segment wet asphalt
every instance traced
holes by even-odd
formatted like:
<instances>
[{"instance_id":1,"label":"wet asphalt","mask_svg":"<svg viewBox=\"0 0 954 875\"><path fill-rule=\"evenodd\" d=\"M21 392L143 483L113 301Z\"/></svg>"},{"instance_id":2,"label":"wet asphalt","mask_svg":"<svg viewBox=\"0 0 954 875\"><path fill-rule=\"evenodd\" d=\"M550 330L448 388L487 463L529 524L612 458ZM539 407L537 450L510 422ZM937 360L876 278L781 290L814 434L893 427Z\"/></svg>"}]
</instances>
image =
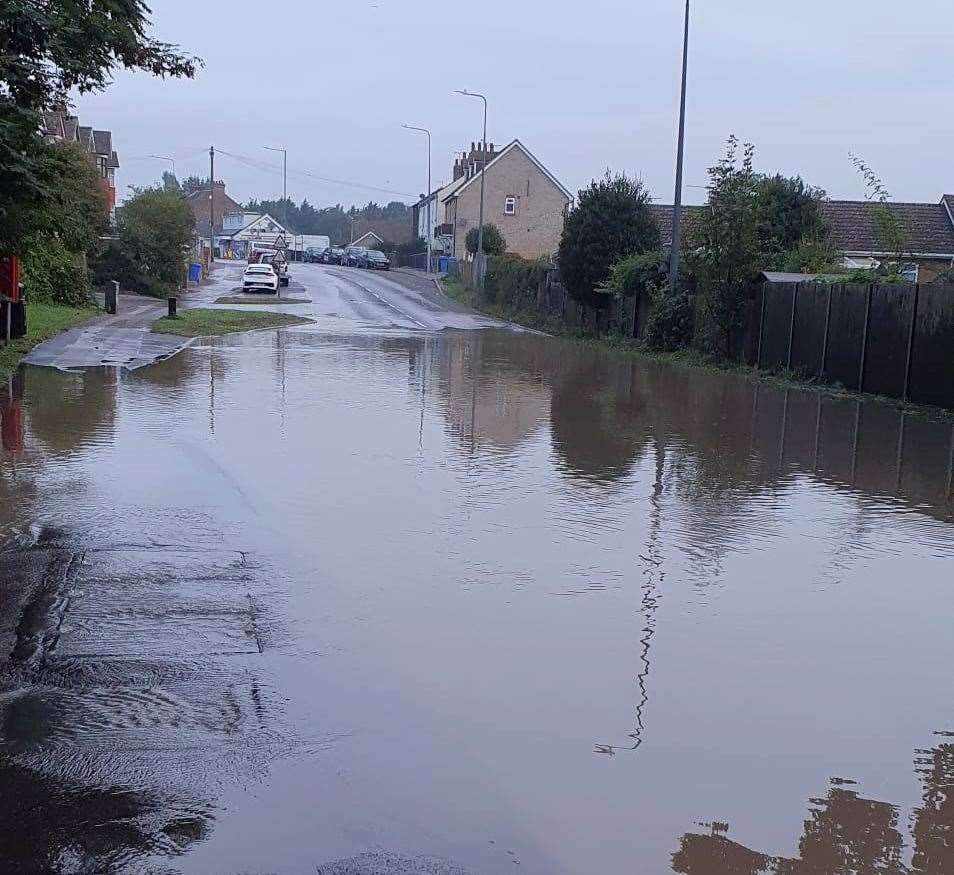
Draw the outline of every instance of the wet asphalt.
<instances>
[{"instance_id":1,"label":"wet asphalt","mask_svg":"<svg viewBox=\"0 0 954 875\"><path fill-rule=\"evenodd\" d=\"M75 373L29 366L0 390L0 872L299 873L730 873L950 873L954 782L954 641L949 628L954 599L954 427L949 419L638 360L501 326L450 303L423 277L296 264L290 293L311 301L285 307L316 320L314 325L198 341L169 360L133 371L104 367ZM229 265L191 301L203 305L233 288L239 266Z\"/></svg>"}]
</instances>

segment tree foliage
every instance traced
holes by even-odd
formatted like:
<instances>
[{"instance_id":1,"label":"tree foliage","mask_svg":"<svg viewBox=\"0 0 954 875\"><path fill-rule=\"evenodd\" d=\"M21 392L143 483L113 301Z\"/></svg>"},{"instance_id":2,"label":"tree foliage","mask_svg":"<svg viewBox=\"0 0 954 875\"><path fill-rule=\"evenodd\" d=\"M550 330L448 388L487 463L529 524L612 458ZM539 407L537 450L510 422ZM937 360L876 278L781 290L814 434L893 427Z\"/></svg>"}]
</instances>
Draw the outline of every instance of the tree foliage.
<instances>
[{"instance_id":1,"label":"tree foliage","mask_svg":"<svg viewBox=\"0 0 954 875\"><path fill-rule=\"evenodd\" d=\"M209 186L208 179L204 179L196 175L190 175L181 181L181 189L185 195L189 195L198 191L207 190Z\"/></svg>"},{"instance_id":2,"label":"tree foliage","mask_svg":"<svg viewBox=\"0 0 954 875\"><path fill-rule=\"evenodd\" d=\"M909 239L908 230L902 218L890 205L890 195L882 181L868 165L858 155L850 154L851 160L865 181L866 189L866 197L872 217L877 228L879 239L885 251L891 254L894 260L889 266L889 273L900 274L901 263L909 249Z\"/></svg>"},{"instance_id":3,"label":"tree foliage","mask_svg":"<svg viewBox=\"0 0 954 875\"><path fill-rule=\"evenodd\" d=\"M746 144L740 149L738 140L734 135L729 138L724 156L717 165L709 169L709 200L698 221L693 227L687 257L702 297L708 341L714 351L727 358L732 356L735 335L742 325L748 288L763 265L758 227L761 213L759 194L759 178L753 170L754 146Z\"/></svg>"},{"instance_id":4,"label":"tree foliage","mask_svg":"<svg viewBox=\"0 0 954 875\"><path fill-rule=\"evenodd\" d=\"M89 273L85 266L83 254L70 251L60 238L41 235L34 235L26 246L22 263L24 287L29 301L74 306L83 306L90 303L91 295Z\"/></svg>"},{"instance_id":5,"label":"tree foliage","mask_svg":"<svg viewBox=\"0 0 954 875\"><path fill-rule=\"evenodd\" d=\"M634 253L624 257L612 265L607 279L598 288L602 293L621 298L638 297L648 292L650 288L663 282L667 276L666 258L665 253L660 249L644 252Z\"/></svg>"},{"instance_id":6,"label":"tree foliage","mask_svg":"<svg viewBox=\"0 0 954 875\"><path fill-rule=\"evenodd\" d=\"M193 76L200 61L180 52L175 46L155 40L147 34L149 9L141 0L85 0L81 3L70 0L0 0L0 248L17 253L36 230L26 218L52 196L50 158L39 135L40 113L65 100L73 88L83 93L101 90L108 85L113 70L120 68L144 70L159 76Z\"/></svg>"},{"instance_id":7,"label":"tree foliage","mask_svg":"<svg viewBox=\"0 0 954 875\"><path fill-rule=\"evenodd\" d=\"M182 282L185 268L185 253L194 233L194 214L181 193L160 188L141 189L131 198L125 202L118 221L118 235L122 253L119 257L124 259L135 273L129 284L137 291L160 296L176 290Z\"/></svg>"},{"instance_id":8,"label":"tree foliage","mask_svg":"<svg viewBox=\"0 0 954 875\"><path fill-rule=\"evenodd\" d=\"M646 325L645 342L652 349L663 351L673 351L689 345L692 341L694 330L694 308L691 298L684 289L678 287L673 291L666 280L651 286L648 291L650 298L650 307Z\"/></svg>"},{"instance_id":9,"label":"tree foliage","mask_svg":"<svg viewBox=\"0 0 954 875\"><path fill-rule=\"evenodd\" d=\"M790 254L808 242L823 243L828 240L828 229L822 215L820 205L827 195L825 190L808 185L800 176L788 177L777 174L773 176L760 176L757 181L758 210L757 225L758 244L763 256L763 269L779 268L785 264Z\"/></svg>"},{"instance_id":10,"label":"tree foliage","mask_svg":"<svg viewBox=\"0 0 954 875\"><path fill-rule=\"evenodd\" d=\"M497 226L493 224L484 224L483 229L483 252L489 256L500 256L506 252L507 246L505 239ZM469 230L465 239L465 247L473 256L478 252L479 228L475 227Z\"/></svg>"},{"instance_id":11,"label":"tree foliage","mask_svg":"<svg viewBox=\"0 0 954 875\"><path fill-rule=\"evenodd\" d=\"M642 182L620 174L613 176L608 171L605 177L579 192L577 204L565 221L559 249L559 258L561 278L569 293L581 304L604 305L607 299L597 288L608 278L611 266L627 255L659 249L660 243L659 231L649 208L650 197Z\"/></svg>"}]
</instances>

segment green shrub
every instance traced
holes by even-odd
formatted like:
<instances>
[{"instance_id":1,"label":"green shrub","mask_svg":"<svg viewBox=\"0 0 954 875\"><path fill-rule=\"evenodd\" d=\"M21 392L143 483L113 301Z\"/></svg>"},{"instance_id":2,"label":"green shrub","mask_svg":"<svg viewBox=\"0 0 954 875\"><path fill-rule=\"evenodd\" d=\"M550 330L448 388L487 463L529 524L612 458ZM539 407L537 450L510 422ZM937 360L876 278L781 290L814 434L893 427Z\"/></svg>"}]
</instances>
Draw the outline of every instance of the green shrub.
<instances>
[{"instance_id":1,"label":"green shrub","mask_svg":"<svg viewBox=\"0 0 954 875\"><path fill-rule=\"evenodd\" d=\"M485 224L483 230L483 250L486 256L499 256L505 254L507 247L506 240L495 224ZM465 239L465 247L472 255L477 253L478 248L479 228L469 229Z\"/></svg>"},{"instance_id":2,"label":"green shrub","mask_svg":"<svg viewBox=\"0 0 954 875\"><path fill-rule=\"evenodd\" d=\"M35 236L29 240L25 248L22 264L24 289L29 300L33 302L77 306L87 306L91 301L91 291L88 272L83 262L83 256L69 251L58 237Z\"/></svg>"},{"instance_id":3,"label":"green shrub","mask_svg":"<svg viewBox=\"0 0 954 875\"><path fill-rule=\"evenodd\" d=\"M650 309L646 325L645 342L652 349L664 351L672 351L688 346L692 340L694 329L694 309L692 300L686 292L680 289L673 292L665 282L650 288Z\"/></svg>"},{"instance_id":4,"label":"green shrub","mask_svg":"<svg viewBox=\"0 0 954 875\"><path fill-rule=\"evenodd\" d=\"M539 287L549 269L549 265L542 260L530 261L516 255L489 256L484 286L484 293L487 300L513 312L535 309Z\"/></svg>"}]
</instances>

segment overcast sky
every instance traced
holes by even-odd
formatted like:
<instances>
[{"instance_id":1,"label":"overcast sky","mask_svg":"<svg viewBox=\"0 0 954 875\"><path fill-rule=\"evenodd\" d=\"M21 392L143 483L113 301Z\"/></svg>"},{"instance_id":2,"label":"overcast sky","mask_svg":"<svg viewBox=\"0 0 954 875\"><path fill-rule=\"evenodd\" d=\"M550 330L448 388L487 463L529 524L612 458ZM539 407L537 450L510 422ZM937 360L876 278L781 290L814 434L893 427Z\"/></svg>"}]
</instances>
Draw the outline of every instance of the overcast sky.
<instances>
[{"instance_id":1,"label":"overcast sky","mask_svg":"<svg viewBox=\"0 0 954 875\"><path fill-rule=\"evenodd\" d=\"M194 81L156 80L145 74L120 73L108 91L76 100L82 123L112 130L122 166L118 187L155 183L166 165L144 157L156 153L175 157L178 176L208 175L208 147L217 147L216 173L236 200L281 195L281 155L263 150L264 145L288 147L290 197L320 206L411 199L426 187L425 137L400 129L403 122L432 128L434 184L449 180L454 153L480 137L481 103L452 93L457 87L485 92L490 102L488 139L502 145L517 137L573 192L608 168L639 175L659 202L672 202L683 0L484 0L477 4L447 0L285 0L281 3L150 0L156 35L202 57L206 64ZM837 197L862 197L864 188L847 155L856 151L876 170L895 199L937 201L943 191L954 192L954 82L951 62L954 28L951 0L693 0L686 154L686 201L703 202L707 169L719 156L728 133L755 143L757 169L800 175ZM249 167L224 152L280 169ZM369 188L320 181L316 176L360 184Z\"/></svg>"}]
</instances>

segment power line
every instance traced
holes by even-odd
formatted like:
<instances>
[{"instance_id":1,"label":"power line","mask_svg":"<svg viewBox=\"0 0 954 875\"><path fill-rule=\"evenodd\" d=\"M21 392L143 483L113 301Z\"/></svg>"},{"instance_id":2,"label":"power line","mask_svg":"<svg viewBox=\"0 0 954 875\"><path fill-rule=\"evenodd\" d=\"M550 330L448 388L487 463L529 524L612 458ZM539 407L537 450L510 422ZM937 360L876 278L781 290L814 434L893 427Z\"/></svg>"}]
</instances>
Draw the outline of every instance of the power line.
<instances>
[{"instance_id":1,"label":"power line","mask_svg":"<svg viewBox=\"0 0 954 875\"><path fill-rule=\"evenodd\" d=\"M327 183L416 199L417 195L377 186L325 177L306 170L296 170L290 167L288 173L313 179ZM265 172L282 174L282 168L261 160L229 152L218 147L218 152L254 169Z\"/></svg>"}]
</instances>

